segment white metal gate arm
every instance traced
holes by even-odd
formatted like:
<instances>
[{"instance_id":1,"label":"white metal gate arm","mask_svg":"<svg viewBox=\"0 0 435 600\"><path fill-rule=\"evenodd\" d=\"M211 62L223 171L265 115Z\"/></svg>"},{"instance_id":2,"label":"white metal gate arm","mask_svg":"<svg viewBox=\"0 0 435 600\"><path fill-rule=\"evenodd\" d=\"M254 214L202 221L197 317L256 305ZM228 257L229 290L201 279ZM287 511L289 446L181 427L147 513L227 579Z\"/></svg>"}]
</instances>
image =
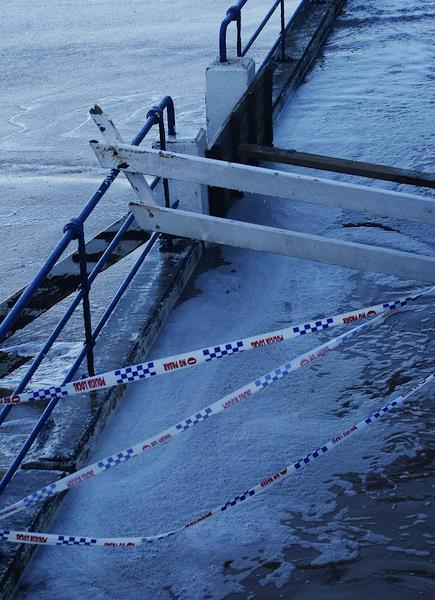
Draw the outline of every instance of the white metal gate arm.
<instances>
[{"instance_id":1,"label":"white metal gate arm","mask_svg":"<svg viewBox=\"0 0 435 600\"><path fill-rule=\"evenodd\" d=\"M195 239L279 254L307 260L313 260L353 268L390 274L405 279L411 279L435 282L435 258L385 248L338 240L287 230L183 211L131 203L130 207L138 224L144 229Z\"/></svg>"},{"instance_id":2,"label":"white metal gate arm","mask_svg":"<svg viewBox=\"0 0 435 600\"><path fill-rule=\"evenodd\" d=\"M89 112L93 120L102 134L105 140L110 143L122 143L123 141L121 136L113 122L97 104ZM145 202L157 205L156 198L152 190L146 181L143 175L139 173L130 172L125 171L125 175L133 188L140 202Z\"/></svg>"},{"instance_id":3,"label":"white metal gate arm","mask_svg":"<svg viewBox=\"0 0 435 600\"><path fill-rule=\"evenodd\" d=\"M91 141L91 145L103 167L157 175L167 178L236 190L353 210L367 212L425 223L435 224L435 201L423 196L399 193L393 191L301 175L275 170L177 153L139 148L126 144L107 145Z\"/></svg>"}]
</instances>

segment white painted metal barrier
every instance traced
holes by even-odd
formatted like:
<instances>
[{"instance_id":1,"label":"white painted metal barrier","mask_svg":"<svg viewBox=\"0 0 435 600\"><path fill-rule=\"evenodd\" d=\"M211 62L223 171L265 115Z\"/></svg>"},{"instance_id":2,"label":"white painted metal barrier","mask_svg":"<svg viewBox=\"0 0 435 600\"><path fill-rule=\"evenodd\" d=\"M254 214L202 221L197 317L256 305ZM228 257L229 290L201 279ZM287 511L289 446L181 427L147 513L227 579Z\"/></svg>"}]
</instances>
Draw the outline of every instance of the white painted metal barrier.
<instances>
[{"instance_id":1,"label":"white painted metal barrier","mask_svg":"<svg viewBox=\"0 0 435 600\"><path fill-rule=\"evenodd\" d=\"M383 216L398 218L435 225L435 201L427 197L353 184L334 181L311 176L305 176L283 171L205 158L154 150L148 150L125 144L110 145L90 142L102 166L136 172L157 175L167 178L276 197L358 211L369 212Z\"/></svg>"},{"instance_id":2,"label":"white painted metal barrier","mask_svg":"<svg viewBox=\"0 0 435 600\"><path fill-rule=\"evenodd\" d=\"M386 273L400 278L422 280L435 283L435 258L373 246L339 240L232 220L132 203L130 207L139 225L145 229L185 237L295 257L300 259L318 261L358 269Z\"/></svg>"},{"instance_id":3,"label":"white painted metal barrier","mask_svg":"<svg viewBox=\"0 0 435 600\"><path fill-rule=\"evenodd\" d=\"M126 144L104 144L90 142L102 166L121 169L127 172L154 174L169 178L301 201L360 211L367 211L379 214L426 223L435 224L435 201L425 197L305 176L279 171L169 152L142 149ZM146 204L130 204L138 224L145 229L185 237L285 255L305 260L311 260L358 269L384 273L407 279L422 280L435 283L435 257L421 255L368 245L331 239L319 236L177 210L165 209L149 203L144 193L141 199Z\"/></svg>"}]
</instances>

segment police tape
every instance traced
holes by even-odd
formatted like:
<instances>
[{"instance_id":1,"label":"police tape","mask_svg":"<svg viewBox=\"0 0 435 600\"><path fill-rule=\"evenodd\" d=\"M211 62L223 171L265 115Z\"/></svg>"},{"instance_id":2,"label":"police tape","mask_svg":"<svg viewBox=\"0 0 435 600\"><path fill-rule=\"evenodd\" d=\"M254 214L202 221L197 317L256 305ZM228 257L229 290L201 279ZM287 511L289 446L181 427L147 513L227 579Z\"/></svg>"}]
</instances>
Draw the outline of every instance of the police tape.
<instances>
[{"instance_id":1,"label":"police tape","mask_svg":"<svg viewBox=\"0 0 435 600\"><path fill-rule=\"evenodd\" d=\"M129 460L138 455L164 444L209 418L216 415L248 398L289 374L320 359L345 341L350 339L374 325L379 324L393 314L397 313L399 309L391 309L319 346L272 370L195 413L189 417L149 438L121 451L85 467L29 495L23 499L5 508L0 511L0 520L24 509L44 501L63 491L67 490Z\"/></svg>"},{"instance_id":2,"label":"police tape","mask_svg":"<svg viewBox=\"0 0 435 600\"><path fill-rule=\"evenodd\" d=\"M268 476L256 485L225 503L211 510L204 513L193 520L174 530L152 536L138 537L103 538L72 535L63 535L35 532L4 530L0 531L0 540L16 543L62 546L66 545L81 546L90 546L119 547L126 548L150 543L170 537L220 514L238 506L249 499L262 493L333 449L342 443L349 440L352 435L361 431L401 404L434 379L435 373L433 373L366 418L335 436L323 445L281 470Z\"/></svg>"},{"instance_id":3,"label":"police tape","mask_svg":"<svg viewBox=\"0 0 435 600\"><path fill-rule=\"evenodd\" d=\"M373 317L380 313L390 309L403 307L411 301L428 293L428 290L414 295L348 312L287 327L282 329L212 346L117 369L112 371L64 384L18 394L14 394L0 398L0 404L15 405L33 400L50 399L76 395L83 393L122 385L173 372L182 369L191 367L237 353L271 345L287 340L312 333L329 329L336 326L349 324Z\"/></svg>"}]
</instances>

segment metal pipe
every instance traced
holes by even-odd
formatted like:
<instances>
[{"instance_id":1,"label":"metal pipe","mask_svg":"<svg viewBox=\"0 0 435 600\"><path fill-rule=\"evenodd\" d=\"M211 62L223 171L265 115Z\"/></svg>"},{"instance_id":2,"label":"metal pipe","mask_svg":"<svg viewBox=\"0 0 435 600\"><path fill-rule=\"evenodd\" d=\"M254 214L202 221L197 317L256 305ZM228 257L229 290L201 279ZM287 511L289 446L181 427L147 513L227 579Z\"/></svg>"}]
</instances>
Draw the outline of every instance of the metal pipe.
<instances>
[{"instance_id":1,"label":"metal pipe","mask_svg":"<svg viewBox=\"0 0 435 600\"><path fill-rule=\"evenodd\" d=\"M90 283L88 277L86 251L83 224L80 227L78 238L78 246L80 266L81 288L83 292L82 304L83 310L83 318L85 334L87 358L88 375L91 376L95 375L94 358L93 349L94 345L94 341L92 338L92 324L90 302L89 293L90 295Z\"/></svg>"},{"instance_id":2,"label":"metal pipe","mask_svg":"<svg viewBox=\"0 0 435 600\"><path fill-rule=\"evenodd\" d=\"M22 310L26 307L34 293L38 289L53 267L59 259L73 238L73 232L69 230L65 232L61 240L56 246L40 270L23 292L19 299L3 321L0 326L0 343L6 339L9 328L14 324ZM83 223L91 213L119 174L119 170L113 169L104 180L77 217L77 221ZM170 96L165 96L158 105L160 110L166 110L168 122L168 135L175 135L175 113L173 101ZM131 142L132 145L139 145L155 123L157 124L153 118L149 118L140 131Z\"/></svg>"},{"instance_id":3,"label":"metal pipe","mask_svg":"<svg viewBox=\"0 0 435 600\"><path fill-rule=\"evenodd\" d=\"M285 9L284 0L281 0L281 12L280 10L281 16L281 59L284 63L285 59L285 37L284 33L285 29Z\"/></svg>"},{"instance_id":4,"label":"metal pipe","mask_svg":"<svg viewBox=\"0 0 435 600\"><path fill-rule=\"evenodd\" d=\"M245 56L248 51L268 22L278 6L278 5L282 4L282 0L275 0L273 5L267 14L264 18L255 32L246 45L241 54L241 56Z\"/></svg>"},{"instance_id":5,"label":"metal pipe","mask_svg":"<svg viewBox=\"0 0 435 600\"><path fill-rule=\"evenodd\" d=\"M289 29L293 24L299 16L304 6L304 2L301 2L293 13L288 22L275 43L268 53L267 55L257 72L258 73L265 67L271 58L275 53L280 44L285 44L285 38Z\"/></svg>"},{"instance_id":6,"label":"metal pipe","mask_svg":"<svg viewBox=\"0 0 435 600\"><path fill-rule=\"evenodd\" d=\"M34 360L32 364L17 387L14 391L14 395L19 394L23 391L52 346L62 331L82 299L83 294L83 290L80 289L73 301L70 305L65 313L58 323L55 328ZM120 228L94 268L89 276L89 283L92 283L112 254L114 249L117 245L134 220L134 216L130 213L126 220ZM0 413L0 425L2 424L9 413L12 409L14 405L6 405Z\"/></svg>"},{"instance_id":7,"label":"metal pipe","mask_svg":"<svg viewBox=\"0 0 435 600\"><path fill-rule=\"evenodd\" d=\"M164 124L162 116L159 120L159 133L160 149L164 151L166 150L166 140L165 129ZM168 178L163 178L164 197L165 203L165 207L168 208L170 207L169 188Z\"/></svg>"},{"instance_id":8,"label":"metal pipe","mask_svg":"<svg viewBox=\"0 0 435 600\"><path fill-rule=\"evenodd\" d=\"M237 56L241 56L242 49L241 48L241 8L246 4L248 0L239 0L238 4L231 7L227 10L226 16L221 23L219 35L219 54L221 63L227 62L226 36L228 27L230 23L235 21L237 24Z\"/></svg>"},{"instance_id":9,"label":"metal pipe","mask_svg":"<svg viewBox=\"0 0 435 600\"><path fill-rule=\"evenodd\" d=\"M86 284L82 286L72 303L47 340L38 355L17 387L14 393L18 394L23 391L84 296L87 290L111 255L114 249L135 218L130 214L110 243L89 276ZM66 227L63 237L35 277L23 293L0 327L0 342L4 340L10 327L18 317L20 313L26 306L33 294L39 287L71 241L75 234L75 227ZM158 236L152 236L149 242L107 309L92 335L90 337L90 306L88 313L89 318L88 325L87 341L78 358L69 372L64 382L71 380L89 349L89 345L93 346L99 333L112 312L156 240ZM50 402L0 482L0 494L2 493L18 468L51 413L57 404L58 399ZM113 169L105 179L74 222L83 232L83 224L104 194L119 174L119 170ZM166 108L169 135L176 135L175 126L175 111L173 101L170 96L165 96L157 106L161 114ZM156 122L156 115L150 115L142 128L132 141L132 145L139 145ZM0 424L4 421L13 406L6 406L0 414ZM161 178L156 177L150 186L153 190ZM85 259L84 237L83 239L82 255ZM92 359L88 367L93 371Z\"/></svg>"},{"instance_id":10,"label":"metal pipe","mask_svg":"<svg viewBox=\"0 0 435 600\"><path fill-rule=\"evenodd\" d=\"M13 461L4 475L0 482L0 496L21 464L27 453L61 398L54 398L49 403ZM146 247L110 303L92 335L94 341L95 341L120 299L144 260L157 240L159 234L154 234L150 239ZM85 345L62 383L67 383L72 380L80 365L86 355L86 347Z\"/></svg>"},{"instance_id":11,"label":"metal pipe","mask_svg":"<svg viewBox=\"0 0 435 600\"><path fill-rule=\"evenodd\" d=\"M49 417L59 402L60 398L55 398L50 401L12 463L7 470L0 482L0 495L2 494L28 452L36 438L44 426ZM92 334L92 338L94 343L111 314L116 307L120 299L139 269L147 255L148 255L159 236L158 234L153 234L131 270L118 290L100 320ZM72 380L80 365L86 355L87 349L85 345L62 383L67 383ZM108 258L109 247L112 247L111 253L116 244L114 239L105 252L89 277L95 279L98 273L95 272L98 266L101 270L104 255ZM122 227L124 233L134 219L131 213ZM150 187L154 189L160 180L160 178L155 178ZM77 302L74 308L75 309L81 299L82 289L76 297ZM37 365L39 365L46 353L46 351ZM20 391L25 388L26 382Z\"/></svg>"}]
</instances>

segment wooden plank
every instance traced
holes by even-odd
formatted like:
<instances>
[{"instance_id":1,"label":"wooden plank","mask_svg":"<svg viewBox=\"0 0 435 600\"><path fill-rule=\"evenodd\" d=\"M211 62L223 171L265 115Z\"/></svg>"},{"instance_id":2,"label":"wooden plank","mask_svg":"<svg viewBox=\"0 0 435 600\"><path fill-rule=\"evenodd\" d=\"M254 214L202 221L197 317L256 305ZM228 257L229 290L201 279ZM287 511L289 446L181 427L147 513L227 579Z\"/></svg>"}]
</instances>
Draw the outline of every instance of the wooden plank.
<instances>
[{"instance_id":1,"label":"wooden plank","mask_svg":"<svg viewBox=\"0 0 435 600\"><path fill-rule=\"evenodd\" d=\"M335 181L235 163L154 150L146 150L125 144L109 145L90 142L102 166L108 168L124 169L135 172L154 174L169 178L270 196L358 211L367 212L425 223L435 224L435 200L422 196L401 193L353 184Z\"/></svg>"},{"instance_id":2,"label":"wooden plank","mask_svg":"<svg viewBox=\"0 0 435 600\"><path fill-rule=\"evenodd\" d=\"M132 203L130 207L138 223L147 231L151 230L189 238L267 252L362 270L366 270L389 274L404 279L411 279L427 281L435 283L435 258L390 249L327 238L319 236L216 217L188 212Z\"/></svg>"},{"instance_id":3,"label":"wooden plank","mask_svg":"<svg viewBox=\"0 0 435 600\"><path fill-rule=\"evenodd\" d=\"M385 180L398 183L430 188L435 188L435 174L428 173L376 164L357 161L315 154L299 152L295 150L249 144L241 144L239 151L240 156L251 160L281 163L358 176L374 179Z\"/></svg>"}]
</instances>

